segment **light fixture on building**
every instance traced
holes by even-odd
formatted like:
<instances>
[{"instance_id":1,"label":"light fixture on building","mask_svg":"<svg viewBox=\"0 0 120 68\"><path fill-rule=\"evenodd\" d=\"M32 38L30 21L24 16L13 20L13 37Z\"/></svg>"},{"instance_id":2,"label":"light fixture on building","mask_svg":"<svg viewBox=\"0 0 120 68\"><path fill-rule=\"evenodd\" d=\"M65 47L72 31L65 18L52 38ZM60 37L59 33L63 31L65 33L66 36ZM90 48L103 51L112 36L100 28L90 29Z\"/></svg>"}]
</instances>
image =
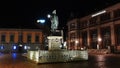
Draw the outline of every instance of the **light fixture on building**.
<instances>
[{"instance_id":1,"label":"light fixture on building","mask_svg":"<svg viewBox=\"0 0 120 68\"><path fill-rule=\"evenodd\" d=\"M75 42L77 45L79 43L77 39Z\"/></svg>"},{"instance_id":2,"label":"light fixture on building","mask_svg":"<svg viewBox=\"0 0 120 68\"><path fill-rule=\"evenodd\" d=\"M103 40L100 38L98 38L99 43L101 41Z\"/></svg>"},{"instance_id":3,"label":"light fixture on building","mask_svg":"<svg viewBox=\"0 0 120 68\"><path fill-rule=\"evenodd\" d=\"M102 10L104 11L101 11L90 16L93 17L94 17L107 12L105 11L107 10Z\"/></svg>"}]
</instances>

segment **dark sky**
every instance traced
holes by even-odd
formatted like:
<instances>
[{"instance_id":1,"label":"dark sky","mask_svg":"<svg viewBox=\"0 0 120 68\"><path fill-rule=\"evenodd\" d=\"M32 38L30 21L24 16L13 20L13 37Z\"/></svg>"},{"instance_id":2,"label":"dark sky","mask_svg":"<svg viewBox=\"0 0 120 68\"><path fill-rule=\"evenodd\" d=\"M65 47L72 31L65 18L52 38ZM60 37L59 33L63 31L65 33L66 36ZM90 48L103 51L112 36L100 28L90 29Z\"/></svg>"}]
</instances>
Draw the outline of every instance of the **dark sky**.
<instances>
[{"instance_id":1,"label":"dark sky","mask_svg":"<svg viewBox=\"0 0 120 68\"><path fill-rule=\"evenodd\" d=\"M57 10L57 14L59 18L59 28L61 28L65 26L67 22L70 18L70 16L71 12L74 16L75 17L82 17L89 14L93 13L107 7L117 3L120 1L118 0L14 0L16 1L12 0L5 0L0 2L0 28L17 28L15 27L20 28L36 28L36 24L35 24L37 19L43 18L47 20L48 21L44 24L50 24L50 22L46 17L47 14L52 12L55 8Z\"/></svg>"}]
</instances>

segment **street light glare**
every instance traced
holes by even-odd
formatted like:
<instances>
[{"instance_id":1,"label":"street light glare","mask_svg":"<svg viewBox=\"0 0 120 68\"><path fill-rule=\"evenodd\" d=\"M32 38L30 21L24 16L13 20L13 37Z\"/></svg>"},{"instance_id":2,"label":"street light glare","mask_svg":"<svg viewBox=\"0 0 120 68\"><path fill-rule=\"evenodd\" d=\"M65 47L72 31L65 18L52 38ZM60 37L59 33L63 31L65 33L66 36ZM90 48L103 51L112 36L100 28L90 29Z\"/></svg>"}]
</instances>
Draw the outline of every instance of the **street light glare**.
<instances>
[{"instance_id":1,"label":"street light glare","mask_svg":"<svg viewBox=\"0 0 120 68\"><path fill-rule=\"evenodd\" d=\"M13 49L16 50L16 46L13 46Z\"/></svg>"},{"instance_id":2,"label":"street light glare","mask_svg":"<svg viewBox=\"0 0 120 68\"><path fill-rule=\"evenodd\" d=\"M41 20L37 20L37 23L45 23L45 20L43 19L39 19Z\"/></svg>"},{"instance_id":3,"label":"street light glare","mask_svg":"<svg viewBox=\"0 0 120 68\"><path fill-rule=\"evenodd\" d=\"M24 46L25 51L27 48L27 46Z\"/></svg>"},{"instance_id":4,"label":"street light glare","mask_svg":"<svg viewBox=\"0 0 120 68\"><path fill-rule=\"evenodd\" d=\"M103 40L100 38L98 38L99 43L101 41Z\"/></svg>"},{"instance_id":5,"label":"street light glare","mask_svg":"<svg viewBox=\"0 0 120 68\"><path fill-rule=\"evenodd\" d=\"M51 15L49 14L46 16L49 18L51 18Z\"/></svg>"},{"instance_id":6,"label":"street light glare","mask_svg":"<svg viewBox=\"0 0 120 68\"><path fill-rule=\"evenodd\" d=\"M75 43L78 44L78 40L76 40Z\"/></svg>"}]
</instances>

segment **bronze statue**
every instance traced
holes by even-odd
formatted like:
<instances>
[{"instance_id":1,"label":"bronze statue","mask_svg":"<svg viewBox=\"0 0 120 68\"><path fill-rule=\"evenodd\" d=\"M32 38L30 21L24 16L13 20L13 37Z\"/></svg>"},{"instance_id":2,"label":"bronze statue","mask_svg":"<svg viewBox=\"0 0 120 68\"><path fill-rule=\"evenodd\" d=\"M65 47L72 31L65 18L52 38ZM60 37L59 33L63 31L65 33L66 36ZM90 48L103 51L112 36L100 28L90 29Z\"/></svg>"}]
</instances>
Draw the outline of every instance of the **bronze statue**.
<instances>
[{"instance_id":1,"label":"bronze statue","mask_svg":"<svg viewBox=\"0 0 120 68\"><path fill-rule=\"evenodd\" d=\"M52 13L52 16L50 17L51 23L51 31L54 32L58 27L58 22L59 24L58 20L58 16L56 15L56 11L55 9Z\"/></svg>"}]
</instances>

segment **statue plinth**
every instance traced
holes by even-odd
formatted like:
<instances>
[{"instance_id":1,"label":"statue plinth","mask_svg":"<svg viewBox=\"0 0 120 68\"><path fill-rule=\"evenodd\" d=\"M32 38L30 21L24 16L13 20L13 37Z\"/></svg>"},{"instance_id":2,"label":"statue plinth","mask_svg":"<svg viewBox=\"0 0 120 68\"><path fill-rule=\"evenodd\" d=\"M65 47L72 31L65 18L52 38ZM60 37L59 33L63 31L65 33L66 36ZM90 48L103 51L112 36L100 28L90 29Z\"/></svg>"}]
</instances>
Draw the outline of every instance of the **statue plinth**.
<instances>
[{"instance_id":1,"label":"statue plinth","mask_svg":"<svg viewBox=\"0 0 120 68\"><path fill-rule=\"evenodd\" d=\"M48 46L49 44L48 49L51 50L60 50L62 45L62 41L63 37L61 36L49 36L47 37L48 39Z\"/></svg>"},{"instance_id":2,"label":"statue plinth","mask_svg":"<svg viewBox=\"0 0 120 68\"><path fill-rule=\"evenodd\" d=\"M63 30L56 30L52 32L51 31L51 36L63 36L62 33L63 35Z\"/></svg>"}]
</instances>

